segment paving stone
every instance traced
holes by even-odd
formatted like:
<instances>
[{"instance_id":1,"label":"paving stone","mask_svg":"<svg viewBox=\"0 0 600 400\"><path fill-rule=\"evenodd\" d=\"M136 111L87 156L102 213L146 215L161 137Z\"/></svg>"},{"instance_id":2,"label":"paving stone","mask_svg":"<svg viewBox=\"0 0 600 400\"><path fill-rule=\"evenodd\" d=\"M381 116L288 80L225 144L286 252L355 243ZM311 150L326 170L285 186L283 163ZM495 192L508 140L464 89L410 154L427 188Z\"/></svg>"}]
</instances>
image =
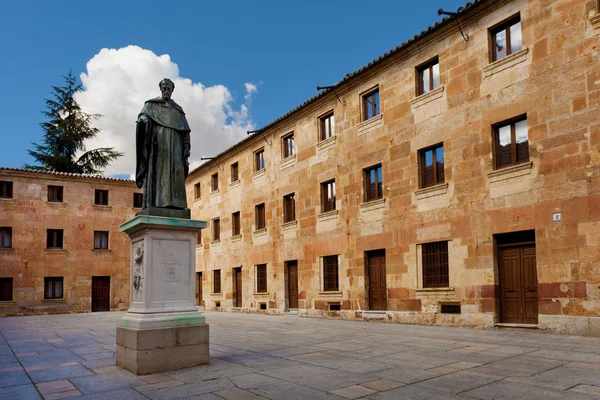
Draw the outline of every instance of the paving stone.
<instances>
[{"instance_id":1,"label":"paving stone","mask_svg":"<svg viewBox=\"0 0 600 400\"><path fill-rule=\"evenodd\" d=\"M373 362L365 360L356 360L350 358L316 352L318 353L312 353L289 357L290 359L302 362L326 367L339 370L364 374L382 370L395 367L393 365Z\"/></svg>"},{"instance_id":2,"label":"paving stone","mask_svg":"<svg viewBox=\"0 0 600 400\"><path fill-rule=\"evenodd\" d=\"M0 388L4 388L14 386L19 386L28 384L32 383L25 371L10 371L1 373Z\"/></svg>"},{"instance_id":3,"label":"paving stone","mask_svg":"<svg viewBox=\"0 0 600 400\"><path fill-rule=\"evenodd\" d=\"M225 378L221 378L197 383L192 383L171 387L153 390L144 392L144 395L151 399L158 400L166 400L184 398L197 395L214 392L234 387L233 383Z\"/></svg>"},{"instance_id":4,"label":"paving stone","mask_svg":"<svg viewBox=\"0 0 600 400\"><path fill-rule=\"evenodd\" d=\"M59 380L41 383L36 384L38 391L43 395L47 394L52 393L62 392L72 390L76 390L72 383L65 379L63 380Z\"/></svg>"},{"instance_id":5,"label":"paving stone","mask_svg":"<svg viewBox=\"0 0 600 400\"><path fill-rule=\"evenodd\" d=\"M255 372L258 372L251 368L221 360L217 360L211 359L209 365L204 365L165 373L165 375L169 376L179 381L190 383L207 380L226 377L230 377L238 375L242 375Z\"/></svg>"},{"instance_id":6,"label":"paving stone","mask_svg":"<svg viewBox=\"0 0 600 400\"><path fill-rule=\"evenodd\" d=\"M379 379L374 381L362 383L363 384L359 385L379 392L386 391L400 387L405 386L403 383L395 381L383 379Z\"/></svg>"},{"instance_id":7,"label":"paving stone","mask_svg":"<svg viewBox=\"0 0 600 400\"><path fill-rule=\"evenodd\" d=\"M442 390L438 390L410 385L412 386L406 386L368 396L368 399L377 400L399 400L403 399L420 400L465 400L465 397L459 397L458 395L452 394Z\"/></svg>"},{"instance_id":8,"label":"paving stone","mask_svg":"<svg viewBox=\"0 0 600 400\"><path fill-rule=\"evenodd\" d=\"M254 400L267 399L261 396L239 388L232 388L230 389L223 390L213 393L227 400Z\"/></svg>"},{"instance_id":9,"label":"paving stone","mask_svg":"<svg viewBox=\"0 0 600 400\"><path fill-rule=\"evenodd\" d=\"M371 389L358 385L354 385L349 387L339 389L329 392L349 399L355 399L369 395L378 392L375 390Z\"/></svg>"},{"instance_id":10,"label":"paving stone","mask_svg":"<svg viewBox=\"0 0 600 400\"><path fill-rule=\"evenodd\" d=\"M20 357L19 356L19 360L26 369L29 367L34 367L51 366L63 363L72 362L79 363L84 361L82 358L67 350L57 350L57 351L50 353Z\"/></svg>"},{"instance_id":11,"label":"paving stone","mask_svg":"<svg viewBox=\"0 0 600 400\"><path fill-rule=\"evenodd\" d=\"M368 375L374 378L381 378L400 382L406 384L410 384L429 379L442 375L439 373L408 367L396 367L398 368L393 368L375 372Z\"/></svg>"},{"instance_id":12,"label":"paving stone","mask_svg":"<svg viewBox=\"0 0 600 400\"><path fill-rule=\"evenodd\" d=\"M478 373L467 371L460 371L451 374L445 375L416 383L417 386L426 387L436 389L443 387L446 392L455 393L466 391L498 380L504 379L504 377Z\"/></svg>"},{"instance_id":13,"label":"paving stone","mask_svg":"<svg viewBox=\"0 0 600 400\"><path fill-rule=\"evenodd\" d=\"M566 392L564 391L513 382L499 381L494 383L476 388L472 390L461 393L462 395L484 400L495 400L502 399L511 400L516 399L539 400L562 400L566 399L573 400L590 400L590 396L585 394L573 392Z\"/></svg>"},{"instance_id":14,"label":"paving stone","mask_svg":"<svg viewBox=\"0 0 600 400\"><path fill-rule=\"evenodd\" d=\"M150 374L152 375L147 375L139 376L139 378L145 381L150 384L165 382L174 381L175 379L169 376L162 374ZM113 367L117 369L121 367ZM109 368L111 367L106 367Z\"/></svg>"},{"instance_id":15,"label":"paving stone","mask_svg":"<svg viewBox=\"0 0 600 400\"><path fill-rule=\"evenodd\" d=\"M127 389L110 390L102 392L89 393L77 398L77 400L142 400L149 400L146 396L131 388L125 388Z\"/></svg>"},{"instance_id":16,"label":"paving stone","mask_svg":"<svg viewBox=\"0 0 600 400\"><path fill-rule=\"evenodd\" d=\"M228 377L237 387L244 389L254 388L266 385L275 384L284 382L285 381L268 376L257 373L250 373L236 376Z\"/></svg>"},{"instance_id":17,"label":"paving stone","mask_svg":"<svg viewBox=\"0 0 600 400\"><path fill-rule=\"evenodd\" d=\"M124 370L98 375L87 376L69 379L79 390L85 394L105 391L134 386L140 386L146 383L133 374Z\"/></svg>"},{"instance_id":18,"label":"paving stone","mask_svg":"<svg viewBox=\"0 0 600 400\"><path fill-rule=\"evenodd\" d=\"M79 377L94 375L94 373L83 366L76 363L76 365L47 367L42 369L34 369L28 370L29 375L34 383L46 382Z\"/></svg>"},{"instance_id":19,"label":"paving stone","mask_svg":"<svg viewBox=\"0 0 600 400\"><path fill-rule=\"evenodd\" d=\"M298 366L283 368L275 370L263 371L262 374L290 382L311 387L317 389L325 391L329 391L373 380L371 377L364 375L312 365L300 365Z\"/></svg>"},{"instance_id":20,"label":"paving stone","mask_svg":"<svg viewBox=\"0 0 600 400\"><path fill-rule=\"evenodd\" d=\"M169 381L161 382L150 384L148 384L140 386L135 386L134 389L141 393L157 389L167 388L169 387L183 385L184 383L179 381L173 380Z\"/></svg>"},{"instance_id":21,"label":"paving stone","mask_svg":"<svg viewBox=\"0 0 600 400\"><path fill-rule=\"evenodd\" d=\"M0 390L0 400L31 400L42 399L37 390L33 384L26 384L17 386L5 387Z\"/></svg>"},{"instance_id":22,"label":"paving stone","mask_svg":"<svg viewBox=\"0 0 600 400\"><path fill-rule=\"evenodd\" d=\"M530 377L514 377L506 379L512 382L518 382L533 385L553 388L563 390L570 388L579 384L583 384L596 385L600 384L600 370L562 367L560 367L543 372Z\"/></svg>"},{"instance_id":23,"label":"paving stone","mask_svg":"<svg viewBox=\"0 0 600 400\"><path fill-rule=\"evenodd\" d=\"M345 399L344 397L338 396L331 393L327 393L322 391L305 386L291 383L283 383L281 384L267 385L251 389L249 391L273 400L302 400L309 399L314 400L337 399Z\"/></svg>"},{"instance_id":24,"label":"paving stone","mask_svg":"<svg viewBox=\"0 0 600 400\"><path fill-rule=\"evenodd\" d=\"M578 385L567 390L570 392L574 392L592 395L597 397L600 398L600 382L598 382L598 386L590 385Z\"/></svg>"},{"instance_id":25,"label":"paving stone","mask_svg":"<svg viewBox=\"0 0 600 400\"><path fill-rule=\"evenodd\" d=\"M61 392L44 395L44 400L55 400L69 398L80 396L83 394L78 390L71 390L69 391Z\"/></svg>"}]
</instances>

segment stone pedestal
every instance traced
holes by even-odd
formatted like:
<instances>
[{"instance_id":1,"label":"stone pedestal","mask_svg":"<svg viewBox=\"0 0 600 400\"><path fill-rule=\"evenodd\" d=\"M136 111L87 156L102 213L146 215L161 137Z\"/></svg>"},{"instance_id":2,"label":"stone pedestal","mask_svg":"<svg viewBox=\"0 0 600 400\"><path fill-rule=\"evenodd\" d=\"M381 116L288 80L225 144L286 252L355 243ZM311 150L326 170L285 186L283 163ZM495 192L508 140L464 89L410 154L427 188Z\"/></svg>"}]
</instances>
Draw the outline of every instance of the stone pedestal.
<instances>
[{"instance_id":1,"label":"stone pedestal","mask_svg":"<svg viewBox=\"0 0 600 400\"><path fill-rule=\"evenodd\" d=\"M130 308L126 316L122 318L117 329L117 342L116 357L117 365L136 374L148 374L205 364L209 362L209 327L195 305L195 251L197 232L206 226L206 222L186 219L139 215L120 226L121 231L127 233L131 238Z\"/></svg>"}]
</instances>

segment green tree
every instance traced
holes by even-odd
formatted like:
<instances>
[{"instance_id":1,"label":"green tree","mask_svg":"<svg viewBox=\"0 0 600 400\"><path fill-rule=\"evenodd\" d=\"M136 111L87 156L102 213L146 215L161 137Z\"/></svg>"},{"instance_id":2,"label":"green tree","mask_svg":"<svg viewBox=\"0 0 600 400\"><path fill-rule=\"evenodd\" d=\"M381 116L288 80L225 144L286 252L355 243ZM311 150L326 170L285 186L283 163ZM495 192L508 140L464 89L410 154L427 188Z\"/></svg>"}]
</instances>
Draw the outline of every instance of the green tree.
<instances>
[{"instance_id":1,"label":"green tree","mask_svg":"<svg viewBox=\"0 0 600 400\"><path fill-rule=\"evenodd\" d=\"M44 132L44 137L41 144L33 143L34 149L28 151L31 156L35 158L40 165L25 165L25 169L42 170L86 174L99 174L113 161L124 154L110 148L99 148L91 150L86 150L85 141L95 137L100 133L99 129L92 126L92 122L101 118L101 114L89 114L82 111L79 105L74 99L74 94L82 90L81 85L76 83L76 79L70 71L67 76L63 76L65 83L62 87L53 86L52 93L55 99L46 99L47 110L42 112L49 120L40 124ZM77 153L82 153L78 158Z\"/></svg>"}]
</instances>

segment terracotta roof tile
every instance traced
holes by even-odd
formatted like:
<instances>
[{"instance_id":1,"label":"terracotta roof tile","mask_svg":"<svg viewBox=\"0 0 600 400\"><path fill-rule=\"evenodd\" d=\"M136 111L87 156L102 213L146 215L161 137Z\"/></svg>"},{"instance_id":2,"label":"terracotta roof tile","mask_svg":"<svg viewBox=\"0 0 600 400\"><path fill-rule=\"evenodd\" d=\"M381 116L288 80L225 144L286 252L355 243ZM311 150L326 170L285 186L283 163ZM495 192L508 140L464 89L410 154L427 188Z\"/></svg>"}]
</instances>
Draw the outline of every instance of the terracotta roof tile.
<instances>
[{"instance_id":1,"label":"terracotta roof tile","mask_svg":"<svg viewBox=\"0 0 600 400\"><path fill-rule=\"evenodd\" d=\"M54 171L30 170L19 168L0 167L0 171L19 172L31 173L45 175L49 175L65 177L82 178L88 178L102 180L107 180L121 182L125 182L134 183L133 180L107 177L102 175L94 175L71 173L62 172Z\"/></svg>"}]
</instances>

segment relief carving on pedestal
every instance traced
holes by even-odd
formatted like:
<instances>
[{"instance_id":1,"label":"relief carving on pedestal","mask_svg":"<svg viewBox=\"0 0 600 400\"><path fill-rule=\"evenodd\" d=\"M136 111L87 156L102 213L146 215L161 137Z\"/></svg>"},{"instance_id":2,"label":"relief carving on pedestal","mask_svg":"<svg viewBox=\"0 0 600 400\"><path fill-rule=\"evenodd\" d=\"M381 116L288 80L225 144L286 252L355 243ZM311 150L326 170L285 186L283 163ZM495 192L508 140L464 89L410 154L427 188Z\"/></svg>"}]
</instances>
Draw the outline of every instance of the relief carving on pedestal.
<instances>
[{"instance_id":1,"label":"relief carving on pedestal","mask_svg":"<svg viewBox=\"0 0 600 400\"><path fill-rule=\"evenodd\" d=\"M132 283L136 294L138 294L142 287L142 278L143 280L142 271L142 265L144 253L144 245L142 241L139 245L134 248L134 256L133 275L133 279Z\"/></svg>"}]
</instances>

